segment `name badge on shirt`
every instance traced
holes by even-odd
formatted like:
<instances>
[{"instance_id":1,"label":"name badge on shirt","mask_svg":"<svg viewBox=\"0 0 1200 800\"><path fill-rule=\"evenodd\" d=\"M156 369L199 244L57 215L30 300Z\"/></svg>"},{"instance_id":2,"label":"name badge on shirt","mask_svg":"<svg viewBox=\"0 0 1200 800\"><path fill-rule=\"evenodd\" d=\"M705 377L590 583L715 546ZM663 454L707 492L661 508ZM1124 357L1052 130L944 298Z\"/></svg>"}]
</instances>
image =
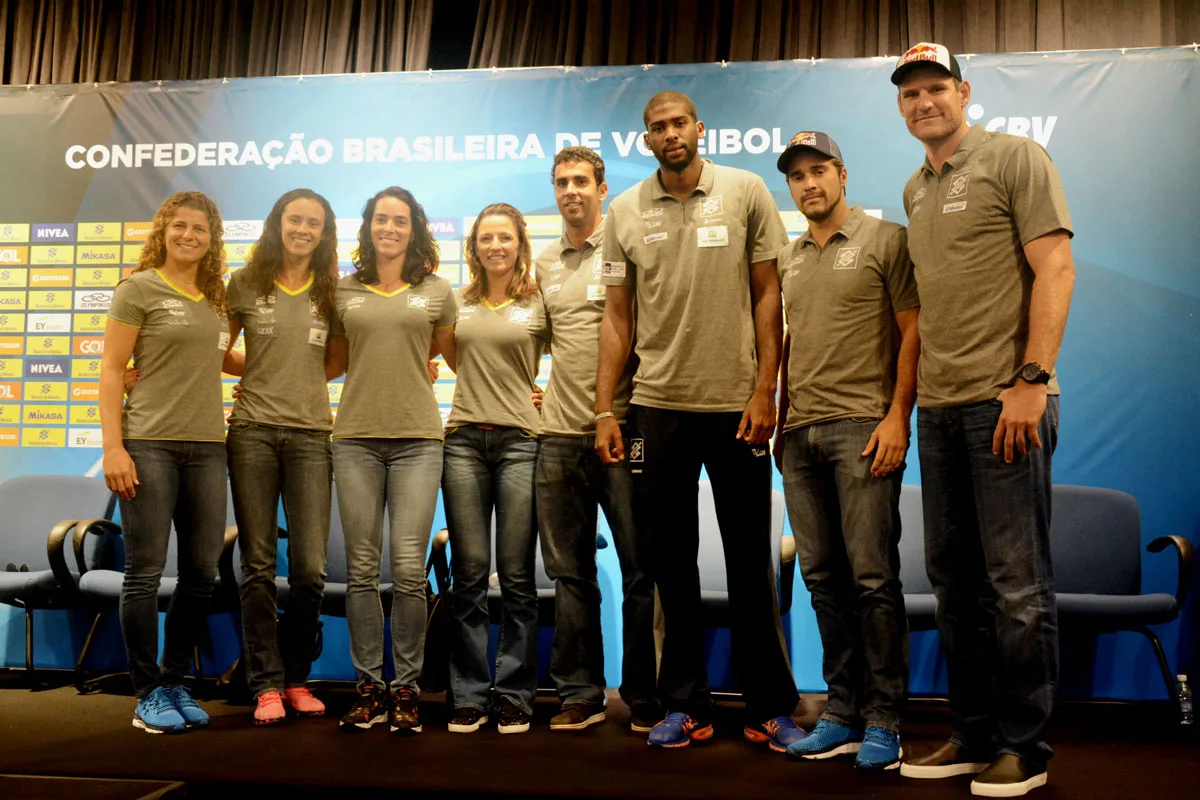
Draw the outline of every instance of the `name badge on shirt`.
<instances>
[{"instance_id":1,"label":"name badge on shirt","mask_svg":"<svg viewBox=\"0 0 1200 800\"><path fill-rule=\"evenodd\" d=\"M702 248L707 247L719 247L728 246L729 242L728 229L726 225L697 227L697 245Z\"/></svg>"},{"instance_id":2,"label":"name badge on shirt","mask_svg":"<svg viewBox=\"0 0 1200 800\"><path fill-rule=\"evenodd\" d=\"M327 340L327 331L319 328L310 328L308 339L309 345L324 346Z\"/></svg>"},{"instance_id":3,"label":"name badge on shirt","mask_svg":"<svg viewBox=\"0 0 1200 800\"><path fill-rule=\"evenodd\" d=\"M644 244L649 244L667 240L669 236L668 232L659 232L657 233L649 234L643 237Z\"/></svg>"},{"instance_id":4,"label":"name badge on shirt","mask_svg":"<svg viewBox=\"0 0 1200 800\"><path fill-rule=\"evenodd\" d=\"M553 284L545 288L543 294L548 297L558 292L562 288L560 284Z\"/></svg>"},{"instance_id":5,"label":"name badge on shirt","mask_svg":"<svg viewBox=\"0 0 1200 800\"><path fill-rule=\"evenodd\" d=\"M590 301L601 301L606 299L606 288L604 285L592 284L587 286L587 299Z\"/></svg>"},{"instance_id":6,"label":"name badge on shirt","mask_svg":"<svg viewBox=\"0 0 1200 800\"><path fill-rule=\"evenodd\" d=\"M219 335L219 349L224 352L228 350L230 342L230 335L229 331L222 331Z\"/></svg>"},{"instance_id":7,"label":"name badge on shirt","mask_svg":"<svg viewBox=\"0 0 1200 800\"><path fill-rule=\"evenodd\" d=\"M531 321L533 309L513 309L510 314L509 319L509 323L516 325L528 325Z\"/></svg>"}]
</instances>

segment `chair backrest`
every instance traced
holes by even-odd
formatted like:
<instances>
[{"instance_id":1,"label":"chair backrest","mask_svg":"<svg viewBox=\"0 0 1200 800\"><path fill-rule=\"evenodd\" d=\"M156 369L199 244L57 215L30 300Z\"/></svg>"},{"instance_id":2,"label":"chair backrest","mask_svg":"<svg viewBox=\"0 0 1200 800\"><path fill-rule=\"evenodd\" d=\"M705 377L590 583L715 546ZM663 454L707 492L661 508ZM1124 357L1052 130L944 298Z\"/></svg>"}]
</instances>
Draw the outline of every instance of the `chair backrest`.
<instances>
[{"instance_id":1,"label":"chair backrest","mask_svg":"<svg viewBox=\"0 0 1200 800\"><path fill-rule=\"evenodd\" d=\"M1141 548L1140 512L1136 499L1130 494L1112 489L1067 485L1054 485L1052 496L1051 553L1054 567L1056 592L1116 595L1135 595L1140 593L1141 571Z\"/></svg>"},{"instance_id":2,"label":"chair backrest","mask_svg":"<svg viewBox=\"0 0 1200 800\"><path fill-rule=\"evenodd\" d=\"M720 530L717 520L711 482L705 479L698 483L699 546L698 559L700 586L703 591L727 592L727 576ZM780 548L785 518L785 503L783 493L772 489L770 530L772 561L777 578L780 571Z\"/></svg>"},{"instance_id":3,"label":"chair backrest","mask_svg":"<svg viewBox=\"0 0 1200 800\"><path fill-rule=\"evenodd\" d=\"M63 520L102 518L111 514L109 503L111 495L102 478L65 475L32 475L14 477L0 485L0 571L8 562L20 566L24 564L34 571L50 568L47 558L47 538L54 525ZM98 548L89 548L88 565L95 566L94 560L102 558ZM74 560L69 554L66 561L74 572ZM69 541L65 547L68 555L71 547Z\"/></svg>"},{"instance_id":4,"label":"chair backrest","mask_svg":"<svg viewBox=\"0 0 1200 800\"><path fill-rule=\"evenodd\" d=\"M924 528L921 487L917 486L903 485L900 490L899 509L901 524L901 536L899 544L900 566L900 578L904 594L932 594L932 588L927 575L925 561Z\"/></svg>"}]
</instances>

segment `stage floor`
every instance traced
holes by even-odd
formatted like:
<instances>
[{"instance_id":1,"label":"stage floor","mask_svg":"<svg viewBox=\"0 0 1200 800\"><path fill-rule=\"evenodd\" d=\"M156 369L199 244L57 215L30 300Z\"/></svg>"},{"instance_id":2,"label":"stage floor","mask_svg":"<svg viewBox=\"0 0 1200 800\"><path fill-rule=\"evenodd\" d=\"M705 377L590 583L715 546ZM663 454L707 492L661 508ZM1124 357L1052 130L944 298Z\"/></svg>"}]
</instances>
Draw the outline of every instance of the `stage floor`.
<instances>
[{"instance_id":1,"label":"stage floor","mask_svg":"<svg viewBox=\"0 0 1200 800\"><path fill-rule=\"evenodd\" d=\"M608 722L579 733L551 732L547 723L558 707L551 698L538 699L533 730L523 735L500 735L492 726L469 736L446 732L447 713L439 695L422 701L423 735L410 738L391 737L384 725L368 732L339 732L335 718L295 720L265 729L253 726L249 707L218 700L203 702L214 721L209 729L178 735L149 735L131 727L132 697L120 694L78 695L70 685L30 692L13 672L0 676L0 775L131 779L185 782L188 797L230 797L233 790L250 790L255 798L332 796L357 787L401 790L408 796L504 795L526 797L751 798L820 797L969 798L968 778L933 781L903 779L895 772L864 775L853 770L851 758L801 764L741 740L740 703L721 703L718 708L716 739L678 750L653 750L627 728L628 711L612 693ZM1057 709L1050 740L1056 749L1048 787L1031 795L1044 798L1193 798L1200 790L1200 749L1152 705L1068 704ZM903 729L903 744L910 753L934 748L948 732L948 715L940 703L916 702ZM352 702L352 690L339 687L317 691L335 713ZM811 727L824 702L823 695L805 695L803 724ZM81 800L92 797L87 782L75 782L61 795ZM3 800L19 800L6 791Z\"/></svg>"}]
</instances>

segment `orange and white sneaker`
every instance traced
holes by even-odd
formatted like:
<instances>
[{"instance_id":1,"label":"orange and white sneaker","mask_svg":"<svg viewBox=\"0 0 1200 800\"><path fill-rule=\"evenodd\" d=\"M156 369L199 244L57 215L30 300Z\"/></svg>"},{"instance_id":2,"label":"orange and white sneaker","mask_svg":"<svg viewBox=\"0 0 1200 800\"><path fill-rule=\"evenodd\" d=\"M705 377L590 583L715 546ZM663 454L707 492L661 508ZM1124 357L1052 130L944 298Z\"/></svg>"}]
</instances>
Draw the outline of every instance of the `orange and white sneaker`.
<instances>
[{"instance_id":1,"label":"orange and white sneaker","mask_svg":"<svg viewBox=\"0 0 1200 800\"><path fill-rule=\"evenodd\" d=\"M259 695L256 699L256 707L254 713L254 723L261 726L277 724L285 721L286 715L280 692L272 689Z\"/></svg>"},{"instance_id":2,"label":"orange and white sneaker","mask_svg":"<svg viewBox=\"0 0 1200 800\"><path fill-rule=\"evenodd\" d=\"M285 688L284 693L284 698L298 716L314 717L323 716L327 710L324 703L318 699L304 686Z\"/></svg>"}]
</instances>

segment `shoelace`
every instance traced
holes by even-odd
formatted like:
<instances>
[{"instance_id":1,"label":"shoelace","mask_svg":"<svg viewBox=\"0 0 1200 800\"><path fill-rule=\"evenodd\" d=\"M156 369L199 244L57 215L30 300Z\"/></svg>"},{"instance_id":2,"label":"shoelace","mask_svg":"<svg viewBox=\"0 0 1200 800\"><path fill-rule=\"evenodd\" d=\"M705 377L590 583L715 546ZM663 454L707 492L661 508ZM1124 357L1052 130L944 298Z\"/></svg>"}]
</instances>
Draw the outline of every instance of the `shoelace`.
<instances>
[{"instance_id":1,"label":"shoelace","mask_svg":"<svg viewBox=\"0 0 1200 800\"><path fill-rule=\"evenodd\" d=\"M896 735L884 728L877 726L871 726L866 732L864 739L864 744L870 745L872 744L885 747L889 747L893 745Z\"/></svg>"},{"instance_id":2,"label":"shoelace","mask_svg":"<svg viewBox=\"0 0 1200 800\"><path fill-rule=\"evenodd\" d=\"M153 691L142 702L146 704L151 713L159 713L168 710L172 710L176 707L167 689Z\"/></svg>"},{"instance_id":3,"label":"shoelace","mask_svg":"<svg viewBox=\"0 0 1200 800\"><path fill-rule=\"evenodd\" d=\"M171 693L171 699L176 706L186 708L199 707L189 693L181 685L167 690Z\"/></svg>"}]
</instances>

